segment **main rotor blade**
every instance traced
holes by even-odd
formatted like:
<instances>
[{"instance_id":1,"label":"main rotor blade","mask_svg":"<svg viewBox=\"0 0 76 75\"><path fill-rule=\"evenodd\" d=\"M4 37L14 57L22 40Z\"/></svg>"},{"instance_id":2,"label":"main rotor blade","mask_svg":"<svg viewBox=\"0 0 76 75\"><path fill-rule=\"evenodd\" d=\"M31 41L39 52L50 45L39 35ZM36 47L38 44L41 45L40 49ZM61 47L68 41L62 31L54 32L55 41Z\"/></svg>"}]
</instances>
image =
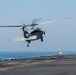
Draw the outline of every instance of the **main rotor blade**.
<instances>
[{"instance_id":1,"label":"main rotor blade","mask_svg":"<svg viewBox=\"0 0 76 75\"><path fill-rule=\"evenodd\" d=\"M72 17L67 17L65 18L60 19L56 20L53 20L41 23L39 24L41 25L51 23L62 20L70 19Z\"/></svg>"},{"instance_id":2,"label":"main rotor blade","mask_svg":"<svg viewBox=\"0 0 76 75\"><path fill-rule=\"evenodd\" d=\"M39 24L39 25L46 24L58 21L56 20L53 20L45 22Z\"/></svg>"},{"instance_id":3,"label":"main rotor blade","mask_svg":"<svg viewBox=\"0 0 76 75\"><path fill-rule=\"evenodd\" d=\"M32 20L32 24L37 24L37 22L39 22L42 18L38 19L34 19Z\"/></svg>"},{"instance_id":4,"label":"main rotor blade","mask_svg":"<svg viewBox=\"0 0 76 75\"><path fill-rule=\"evenodd\" d=\"M19 25L13 26L14 25L10 26L0 26L1 27L21 27L23 25Z\"/></svg>"}]
</instances>

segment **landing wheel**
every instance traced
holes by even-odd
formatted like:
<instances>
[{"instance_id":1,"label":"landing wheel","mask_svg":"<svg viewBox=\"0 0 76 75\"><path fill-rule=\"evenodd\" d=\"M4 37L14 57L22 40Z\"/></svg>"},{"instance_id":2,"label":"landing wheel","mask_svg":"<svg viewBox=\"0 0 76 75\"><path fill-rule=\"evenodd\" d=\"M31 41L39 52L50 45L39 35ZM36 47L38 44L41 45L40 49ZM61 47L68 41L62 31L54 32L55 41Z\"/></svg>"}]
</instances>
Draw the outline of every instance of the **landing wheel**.
<instances>
[{"instance_id":1,"label":"landing wheel","mask_svg":"<svg viewBox=\"0 0 76 75\"><path fill-rule=\"evenodd\" d=\"M31 42L32 41L27 41L27 47L29 47L29 45Z\"/></svg>"},{"instance_id":2,"label":"landing wheel","mask_svg":"<svg viewBox=\"0 0 76 75\"><path fill-rule=\"evenodd\" d=\"M43 38L41 38L41 42L43 42Z\"/></svg>"},{"instance_id":3,"label":"landing wheel","mask_svg":"<svg viewBox=\"0 0 76 75\"><path fill-rule=\"evenodd\" d=\"M29 44L27 44L27 47L29 47Z\"/></svg>"}]
</instances>

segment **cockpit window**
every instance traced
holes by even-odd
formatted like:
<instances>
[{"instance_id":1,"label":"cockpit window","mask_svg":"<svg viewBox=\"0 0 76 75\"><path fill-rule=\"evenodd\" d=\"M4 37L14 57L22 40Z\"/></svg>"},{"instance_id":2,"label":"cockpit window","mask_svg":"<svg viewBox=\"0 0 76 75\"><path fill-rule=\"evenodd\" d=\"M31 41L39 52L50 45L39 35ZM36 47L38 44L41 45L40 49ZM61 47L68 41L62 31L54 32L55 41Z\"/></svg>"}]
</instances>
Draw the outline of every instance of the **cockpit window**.
<instances>
[{"instance_id":1,"label":"cockpit window","mask_svg":"<svg viewBox=\"0 0 76 75\"><path fill-rule=\"evenodd\" d=\"M37 32L38 32L38 30L35 30L29 34L33 34Z\"/></svg>"}]
</instances>

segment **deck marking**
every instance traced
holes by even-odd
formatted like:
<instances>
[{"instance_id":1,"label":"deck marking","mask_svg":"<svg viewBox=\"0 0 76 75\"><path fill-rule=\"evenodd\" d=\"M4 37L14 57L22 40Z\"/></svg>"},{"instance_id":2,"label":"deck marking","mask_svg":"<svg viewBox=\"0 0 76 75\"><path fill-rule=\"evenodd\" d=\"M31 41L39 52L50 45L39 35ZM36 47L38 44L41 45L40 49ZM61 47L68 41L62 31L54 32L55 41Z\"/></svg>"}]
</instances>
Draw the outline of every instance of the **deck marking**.
<instances>
[{"instance_id":1,"label":"deck marking","mask_svg":"<svg viewBox=\"0 0 76 75\"><path fill-rule=\"evenodd\" d=\"M36 65L39 64L46 63L54 61L55 60L46 60L39 62L35 62L27 63L16 66L7 67L3 68L0 68L0 71L4 71L14 69L22 68L28 66Z\"/></svg>"}]
</instances>

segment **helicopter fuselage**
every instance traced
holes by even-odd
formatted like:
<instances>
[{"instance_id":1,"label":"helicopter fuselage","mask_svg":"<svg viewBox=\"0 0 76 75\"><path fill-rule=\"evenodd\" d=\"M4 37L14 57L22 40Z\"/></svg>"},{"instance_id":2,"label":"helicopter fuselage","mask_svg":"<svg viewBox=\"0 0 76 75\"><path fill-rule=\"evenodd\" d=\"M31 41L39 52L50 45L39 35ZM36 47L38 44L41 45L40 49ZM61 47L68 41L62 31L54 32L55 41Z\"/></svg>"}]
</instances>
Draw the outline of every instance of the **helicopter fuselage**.
<instances>
[{"instance_id":1,"label":"helicopter fuselage","mask_svg":"<svg viewBox=\"0 0 76 75\"><path fill-rule=\"evenodd\" d=\"M36 40L41 39L42 43L43 41L43 35L46 33L39 28L32 28L28 30L24 30L23 33L25 40L26 41L29 43L32 41Z\"/></svg>"}]
</instances>

